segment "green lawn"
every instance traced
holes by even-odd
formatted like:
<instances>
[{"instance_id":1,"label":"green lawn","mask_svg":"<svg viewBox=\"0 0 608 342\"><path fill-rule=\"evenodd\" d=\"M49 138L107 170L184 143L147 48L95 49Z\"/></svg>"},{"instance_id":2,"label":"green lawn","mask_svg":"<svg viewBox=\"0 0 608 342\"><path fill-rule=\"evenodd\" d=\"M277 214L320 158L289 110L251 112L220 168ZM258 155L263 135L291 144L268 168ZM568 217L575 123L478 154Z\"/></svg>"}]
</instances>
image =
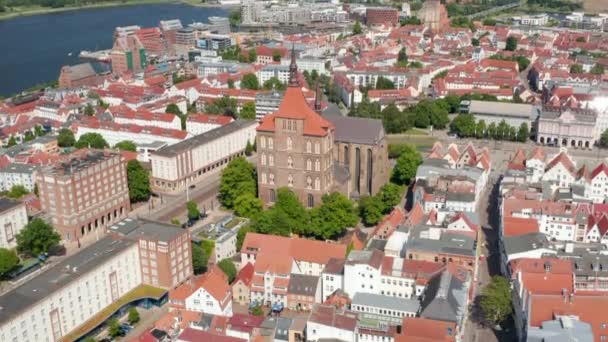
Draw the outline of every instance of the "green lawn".
<instances>
[{"instance_id":1,"label":"green lawn","mask_svg":"<svg viewBox=\"0 0 608 342\"><path fill-rule=\"evenodd\" d=\"M106 320L122 306L135 300L146 298L151 298L158 299L164 295L167 291L164 289L158 288L148 285L142 284L129 292L102 310L77 328L73 330L67 335L61 338L61 341L73 341L79 338L93 329L101 323Z\"/></svg>"},{"instance_id":2,"label":"green lawn","mask_svg":"<svg viewBox=\"0 0 608 342\"><path fill-rule=\"evenodd\" d=\"M415 146L419 150L426 150L432 147L435 142L438 138L431 136L427 135L415 134L389 134L387 138L389 144L409 144Z\"/></svg>"}]
</instances>

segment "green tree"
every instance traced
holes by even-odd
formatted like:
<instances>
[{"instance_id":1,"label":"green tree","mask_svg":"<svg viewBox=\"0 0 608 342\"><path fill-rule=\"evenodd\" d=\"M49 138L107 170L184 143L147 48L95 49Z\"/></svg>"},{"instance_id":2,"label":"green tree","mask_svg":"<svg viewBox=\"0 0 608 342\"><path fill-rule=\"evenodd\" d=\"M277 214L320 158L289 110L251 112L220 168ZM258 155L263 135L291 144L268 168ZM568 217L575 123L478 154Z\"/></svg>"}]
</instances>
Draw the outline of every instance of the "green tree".
<instances>
[{"instance_id":1,"label":"green tree","mask_svg":"<svg viewBox=\"0 0 608 342\"><path fill-rule=\"evenodd\" d=\"M227 115L231 116L234 118L236 117L237 109L238 104L236 99L228 96L224 96L220 98L205 106L205 112L210 114Z\"/></svg>"},{"instance_id":2,"label":"green tree","mask_svg":"<svg viewBox=\"0 0 608 342\"><path fill-rule=\"evenodd\" d=\"M0 248L0 277L3 277L14 269L19 263L19 259L14 250L4 248Z\"/></svg>"},{"instance_id":3,"label":"green tree","mask_svg":"<svg viewBox=\"0 0 608 342\"><path fill-rule=\"evenodd\" d=\"M102 149L108 147L108 144L103 137L103 136L98 133L87 133L83 134L80 138L75 144L74 146L79 149L84 148Z\"/></svg>"},{"instance_id":4,"label":"green tree","mask_svg":"<svg viewBox=\"0 0 608 342\"><path fill-rule=\"evenodd\" d=\"M35 218L27 224L16 236L17 244L17 251L20 253L35 257L36 256L47 253L49 249L57 245L61 239L60 235L54 231L53 227L41 219L39 218Z\"/></svg>"},{"instance_id":5,"label":"green tree","mask_svg":"<svg viewBox=\"0 0 608 342\"><path fill-rule=\"evenodd\" d=\"M602 64L596 63L590 71L590 73L600 75L604 74L605 70L604 66Z\"/></svg>"},{"instance_id":6,"label":"green tree","mask_svg":"<svg viewBox=\"0 0 608 342\"><path fill-rule=\"evenodd\" d=\"M182 225L181 224L180 220L176 217L175 217L171 219L171 224L178 226Z\"/></svg>"},{"instance_id":7,"label":"green tree","mask_svg":"<svg viewBox=\"0 0 608 342\"><path fill-rule=\"evenodd\" d=\"M129 140L126 140L119 142L113 147L120 150L121 151L128 151L135 152L137 151L137 147L134 142L133 142Z\"/></svg>"},{"instance_id":8,"label":"green tree","mask_svg":"<svg viewBox=\"0 0 608 342\"><path fill-rule=\"evenodd\" d=\"M12 186L10 190L6 195L7 197L15 199L18 199L28 194L29 194L29 192L23 185L17 184Z\"/></svg>"},{"instance_id":9,"label":"green tree","mask_svg":"<svg viewBox=\"0 0 608 342\"><path fill-rule=\"evenodd\" d=\"M90 103L88 104L87 104L85 108L84 113L87 116L91 116L95 115L95 109Z\"/></svg>"},{"instance_id":10,"label":"green tree","mask_svg":"<svg viewBox=\"0 0 608 342\"><path fill-rule=\"evenodd\" d=\"M269 79L263 84L263 88L267 90L276 89L274 90L282 91L286 89L286 84L282 83L277 77L273 77Z\"/></svg>"},{"instance_id":11,"label":"green tree","mask_svg":"<svg viewBox=\"0 0 608 342\"><path fill-rule=\"evenodd\" d=\"M245 194L249 194L253 197L257 197L257 178L255 168L255 166L242 157L233 159L222 172L219 190L219 199L223 206L230 209L234 208L236 198Z\"/></svg>"},{"instance_id":12,"label":"green tree","mask_svg":"<svg viewBox=\"0 0 608 342\"><path fill-rule=\"evenodd\" d=\"M35 139L35 134L30 131L26 131L24 135L23 141L27 142L31 141Z\"/></svg>"},{"instance_id":13,"label":"green tree","mask_svg":"<svg viewBox=\"0 0 608 342\"><path fill-rule=\"evenodd\" d=\"M306 235L308 226L308 214L306 210L294 193L287 188L283 187L278 189L277 194L277 200L273 208L274 210L285 214L287 228L293 233ZM275 219L285 220L279 213L279 216L275 216Z\"/></svg>"},{"instance_id":14,"label":"green tree","mask_svg":"<svg viewBox=\"0 0 608 342\"><path fill-rule=\"evenodd\" d=\"M506 41L505 50L508 51L515 51L517 48L518 43L517 38L513 36L509 36Z\"/></svg>"},{"instance_id":15,"label":"green tree","mask_svg":"<svg viewBox=\"0 0 608 342\"><path fill-rule=\"evenodd\" d=\"M248 55L248 59L250 63L256 63L257 59L257 54L255 48L251 48L253 49L250 49Z\"/></svg>"},{"instance_id":16,"label":"green tree","mask_svg":"<svg viewBox=\"0 0 608 342\"><path fill-rule=\"evenodd\" d=\"M244 103L241 110L238 116L242 119L252 120L256 119L256 107L255 102L251 101Z\"/></svg>"},{"instance_id":17,"label":"green tree","mask_svg":"<svg viewBox=\"0 0 608 342\"><path fill-rule=\"evenodd\" d=\"M253 154L254 148L250 141L247 141L247 144L245 150L245 155L247 156L251 156Z\"/></svg>"},{"instance_id":18,"label":"green tree","mask_svg":"<svg viewBox=\"0 0 608 342\"><path fill-rule=\"evenodd\" d=\"M352 32L353 32L353 35L357 35L362 33L363 32L361 24L360 25L359 21L355 21Z\"/></svg>"},{"instance_id":19,"label":"green tree","mask_svg":"<svg viewBox=\"0 0 608 342\"><path fill-rule=\"evenodd\" d=\"M235 84L233 79L228 79L227 84L229 89L233 89L235 88Z\"/></svg>"},{"instance_id":20,"label":"green tree","mask_svg":"<svg viewBox=\"0 0 608 342\"><path fill-rule=\"evenodd\" d=\"M273 56L273 61L276 62L280 62L282 57L282 56L279 50L274 50L273 53L272 58Z\"/></svg>"},{"instance_id":21,"label":"green tree","mask_svg":"<svg viewBox=\"0 0 608 342\"><path fill-rule=\"evenodd\" d=\"M218 266L222 271L228 278L228 283L232 283L236 277L237 273L237 270L235 264L229 259L222 259L218 264Z\"/></svg>"},{"instance_id":22,"label":"green tree","mask_svg":"<svg viewBox=\"0 0 608 342\"><path fill-rule=\"evenodd\" d=\"M418 151L413 147L411 145L407 145L401 155L397 160L392 176L392 181L397 184L404 185L408 185L413 178L415 177L417 168L422 162L422 157Z\"/></svg>"},{"instance_id":23,"label":"green tree","mask_svg":"<svg viewBox=\"0 0 608 342\"><path fill-rule=\"evenodd\" d=\"M476 38L472 38L471 43L472 46L476 46L476 47L480 45L480 40Z\"/></svg>"},{"instance_id":24,"label":"green tree","mask_svg":"<svg viewBox=\"0 0 608 342\"><path fill-rule=\"evenodd\" d=\"M383 205L383 213L387 213L391 211L393 207L399 204L402 198L404 188L394 183L387 183L381 187L377 195L376 195L380 200Z\"/></svg>"},{"instance_id":25,"label":"green tree","mask_svg":"<svg viewBox=\"0 0 608 342\"><path fill-rule=\"evenodd\" d=\"M237 197L234 202L234 207L235 213L239 216L250 218L256 217L263 209L263 204L262 200L250 193L246 193Z\"/></svg>"},{"instance_id":26,"label":"green tree","mask_svg":"<svg viewBox=\"0 0 608 342\"><path fill-rule=\"evenodd\" d=\"M496 134L495 139L500 140L508 138L510 126L507 124L505 120L501 120L497 126Z\"/></svg>"},{"instance_id":27,"label":"green tree","mask_svg":"<svg viewBox=\"0 0 608 342\"><path fill-rule=\"evenodd\" d=\"M408 58L405 47L404 47L402 48L401 48L398 54L396 66L401 67L407 67L408 63Z\"/></svg>"},{"instance_id":28,"label":"green tree","mask_svg":"<svg viewBox=\"0 0 608 342\"><path fill-rule=\"evenodd\" d=\"M229 16L229 21L231 26L234 27L238 27L240 24L242 19L241 16L241 11L238 9L230 11Z\"/></svg>"},{"instance_id":29,"label":"green tree","mask_svg":"<svg viewBox=\"0 0 608 342\"><path fill-rule=\"evenodd\" d=\"M607 129L603 131L600 138L600 146L604 147L608 147L608 129Z\"/></svg>"},{"instance_id":30,"label":"green tree","mask_svg":"<svg viewBox=\"0 0 608 342\"><path fill-rule=\"evenodd\" d=\"M421 25L422 23L420 19L418 17L414 16L410 16L408 17L403 18L400 20L400 24L401 26L410 25Z\"/></svg>"},{"instance_id":31,"label":"green tree","mask_svg":"<svg viewBox=\"0 0 608 342\"><path fill-rule=\"evenodd\" d=\"M496 20L493 18L487 18L482 21L483 25L488 26L495 26L496 24Z\"/></svg>"},{"instance_id":32,"label":"green tree","mask_svg":"<svg viewBox=\"0 0 608 342\"><path fill-rule=\"evenodd\" d=\"M386 107L382 110L381 115L385 129L389 133L400 133L405 131L414 126L408 116L401 112L393 102ZM369 106L369 108L375 111L377 106L379 107L378 103L374 103ZM364 102L362 102L359 107L363 107L362 106Z\"/></svg>"},{"instance_id":33,"label":"green tree","mask_svg":"<svg viewBox=\"0 0 608 342\"><path fill-rule=\"evenodd\" d=\"M14 136L10 136L9 141L8 139L7 147L11 147L17 145L17 142L15 137Z\"/></svg>"},{"instance_id":34,"label":"green tree","mask_svg":"<svg viewBox=\"0 0 608 342\"><path fill-rule=\"evenodd\" d=\"M199 218L201 214L196 203L192 200L191 200L186 203L187 209L187 215L189 219L194 220Z\"/></svg>"},{"instance_id":35,"label":"green tree","mask_svg":"<svg viewBox=\"0 0 608 342\"><path fill-rule=\"evenodd\" d=\"M113 339L122 335L122 330L120 326L120 324L117 318L111 318L108 322L108 333Z\"/></svg>"},{"instance_id":36,"label":"green tree","mask_svg":"<svg viewBox=\"0 0 608 342\"><path fill-rule=\"evenodd\" d=\"M129 324L133 325L139 322L140 320L140 316L138 311L137 308L133 307L131 307L128 312L128 320Z\"/></svg>"},{"instance_id":37,"label":"green tree","mask_svg":"<svg viewBox=\"0 0 608 342\"><path fill-rule=\"evenodd\" d=\"M476 138L480 139L483 138L486 132L486 124L484 120L482 119L477 122L475 130L475 134Z\"/></svg>"},{"instance_id":38,"label":"green tree","mask_svg":"<svg viewBox=\"0 0 608 342\"><path fill-rule=\"evenodd\" d=\"M496 137L497 128L495 123L493 122L488 126L486 136L493 139Z\"/></svg>"},{"instance_id":39,"label":"green tree","mask_svg":"<svg viewBox=\"0 0 608 342\"><path fill-rule=\"evenodd\" d=\"M201 274L207 272L207 264L209 261L209 259L201 247L194 242L192 245L192 267L194 271L194 274Z\"/></svg>"},{"instance_id":40,"label":"green tree","mask_svg":"<svg viewBox=\"0 0 608 342\"><path fill-rule=\"evenodd\" d=\"M357 224L358 218L352 201L342 194L338 192L322 195L322 203L319 207L311 209L310 213L312 233L316 238L326 240L335 238L341 236L348 227L352 227Z\"/></svg>"},{"instance_id":41,"label":"green tree","mask_svg":"<svg viewBox=\"0 0 608 342\"><path fill-rule=\"evenodd\" d=\"M261 306L259 305L257 305L252 308L251 309L251 314L254 316L258 316L260 317L265 315L265 314Z\"/></svg>"},{"instance_id":42,"label":"green tree","mask_svg":"<svg viewBox=\"0 0 608 342\"><path fill-rule=\"evenodd\" d=\"M413 61L409 63L409 67L412 68L418 69L423 68L424 65L421 62L417 61Z\"/></svg>"},{"instance_id":43,"label":"green tree","mask_svg":"<svg viewBox=\"0 0 608 342\"><path fill-rule=\"evenodd\" d=\"M530 134L527 123L523 122L520 126L517 132L516 136L516 140L520 142L526 142L529 138Z\"/></svg>"},{"instance_id":44,"label":"green tree","mask_svg":"<svg viewBox=\"0 0 608 342\"><path fill-rule=\"evenodd\" d=\"M450 125L450 131L456 134L461 137L471 137L475 135L475 131L476 127L475 117L471 114L458 114L453 120Z\"/></svg>"},{"instance_id":45,"label":"green tree","mask_svg":"<svg viewBox=\"0 0 608 342\"><path fill-rule=\"evenodd\" d=\"M584 72L583 67L582 65L578 64L573 64L570 69L570 73L577 74L583 73Z\"/></svg>"},{"instance_id":46,"label":"green tree","mask_svg":"<svg viewBox=\"0 0 608 342\"><path fill-rule=\"evenodd\" d=\"M127 178L129 191L129 195L131 202L135 202L144 201L148 200L150 196L150 189L149 172L143 167L139 161L135 160L130 160L127 164Z\"/></svg>"},{"instance_id":47,"label":"green tree","mask_svg":"<svg viewBox=\"0 0 608 342\"><path fill-rule=\"evenodd\" d=\"M244 75L243 76L241 80L241 88L255 90L259 89L259 82L257 76L253 73L248 73Z\"/></svg>"},{"instance_id":48,"label":"green tree","mask_svg":"<svg viewBox=\"0 0 608 342\"><path fill-rule=\"evenodd\" d=\"M389 79L382 76L380 76L377 78L376 85L376 89L395 89L395 85L394 85L393 81L389 80Z\"/></svg>"},{"instance_id":49,"label":"green tree","mask_svg":"<svg viewBox=\"0 0 608 342\"><path fill-rule=\"evenodd\" d=\"M364 224L367 226L375 225L380 221L384 215L383 213L384 205L378 197L374 196L365 196L360 199L359 203L359 207L360 215Z\"/></svg>"},{"instance_id":50,"label":"green tree","mask_svg":"<svg viewBox=\"0 0 608 342\"><path fill-rule=\"evenodd\" d=\"M489 285L483 289L480 305L486 321L494 324L498 324L505 320L512 312L512 301L511 290L509 282L507 279L501 276L493 276Z\"/></svg>"},{"instance_id":51,"label":"green tree","mask_svg":"<svg viewBox=\"0 0 608 342\"><path fill-rule=\"evenodd\" d=\"M580 43L584 43L586 42L586 38L582 36L578 37L575 40L575 41Z\"/></svg>"},{"instance_id":52,"label":"green tree","mask_svg":"<svg viewBox=\"0 0 608 342\"><path fill-rule=\"evenodd\" d=\"M41 125L36 125L35 128L35 135L38 137L45 135L46 133Z\"/></svg>"},{"instance_id":53,"label":"green tree","mask_svg":"<svg viewBox=\"0 0 608 342\"><path fill-rule=\"evenodd\" d=\"M63 147L73 147L76 141L73 133L70 129L64 128L63 128L59 130L58 136L57 138L58 146Z\"/></svg>"},{"instance_id":54,"label":"green tree","mask_svg":"<svg viewBox=\"0 0 608 342\"><path fill-rule=\"evenodd\" d=\"M172 103L166 106L165 112L168 113L174 114L180 116L183 114L177 105L178 104Z\"/></svg>"},{"instance_id":55,"label":"green tree","mask_svg":"<svg viewBox=\"0 0 608 342\"><path fill-rule=\"evenodd\" d=\"M251 225L247 225L240 228L237 233L236 249L238 253L240 251L245 238L248 232L252 232L253 230L252 226Z\"/></svg>"}]
</instances>

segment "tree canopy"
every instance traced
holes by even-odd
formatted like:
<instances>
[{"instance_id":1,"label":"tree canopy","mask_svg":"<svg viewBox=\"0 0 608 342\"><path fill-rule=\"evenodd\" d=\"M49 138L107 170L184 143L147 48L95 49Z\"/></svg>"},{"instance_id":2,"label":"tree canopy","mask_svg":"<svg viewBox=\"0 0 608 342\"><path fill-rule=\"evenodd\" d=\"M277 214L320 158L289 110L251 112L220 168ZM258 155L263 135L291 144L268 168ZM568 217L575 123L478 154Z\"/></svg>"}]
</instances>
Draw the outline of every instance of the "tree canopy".
<instances>
[{"instance_id":1,"label":"tree canopy","mask_svg":"<svg viewBox=\"0 0 608 342\"><path fill-rule=\"evenodd\" d=\"M174 114L179 116L183 114L177 105L178 104L172 103L168 104L164 112Z\"/></svg>"},{"instance_id":2,"label":"tree canopy","mask_svg":"<svg viewBox=\"0 0 608 342\"><path fill-rule=\"evenodd\" d=\"M129 140L126 140L119 142L113 147L120 150L121 151L128 151L135 152L137 151L137 147L134 142L133 142Z\"/></svg>"},{"instance_id":3,"label":"tree canopy","mask_svg":"<svg viewBox=\"0 0 608 342\"><path fill-rule=\"evenodd\" d=\"M579 64L573 64L570 68L570 73L579 74L584 72L583 66Z\"/></svg>"},{"instance_id":4,"label":"tree canopy","mask_svg":"<svg viewBox=\"0 0 608 342\"><path fill-rule=\"evenodd\" d=\"M282 82L276 77L273 77L264 82L263 87L264 89L269 90L273 89L274 88L275 90L282 91L286 89L286 84Z\"/></svg>"},{"instance_id":5,"label":"tree canopy","mask_svg":"<svg viewBox=\"0 0 608 342\"><path fill-rule=\"evenodd\" d=\"M401 48L398 54L396 65L398 67L407 67L408 63L408 58L405 47L404 47L402 48Z\"/></svg>"},{"instance_id":6,"label":"tree canopy","mask_svg":"<svg viewBox=\"0 0 608 342\"><path fill-rule=\"evenodd\" d=\"M352 201L342 194L337 192L322 195L322 203L319 207L311 209L310 214L311 228L311 232L316 238L324 240L336 238L343 234L347 227L352 227L357 224L358 218Z\"/></svg>"},{"instance_id":7,"label":"tree canopy","mask_svg":"<svg viewBox=\"0 0 608 342\"><path fill-rule=\"evenodd\" d=\"M201 214L196 202L192 200L191 200L186 203L187 211L187 215L189 219L194 220L198 219L199 218Z\"/></svg>"},{"instance_id":8,"label":"tree canopy","mask_svg":"<svg viewBox=\"0 0 608 342\"><path fill-rule=\"evenodd\" d=\"M195 243L191 243L192 260L193 270L195 275L201 274L206 272L207 270L208 258L201 246Z\"/></svg>"},{"instance_id":9,"label":"tree canopy","mask_svg":"<svg viewBox=\"0 0 608 342\"><path fill-rule=\"evenodd\" d=\"M394 82L385 77L381 76L380 75L377 79L375 87L377 89L395 89L395 85Z\"/></svg>"},{"instance_id":10,"label":"tree canopy","mask_svg":"<svg viewBox=\"0 0 608 342\"><path fill-rule=\"evenodd\" d=\"M209 104L205 105L205 112L211 114L225 115L232 116L234 119L236 116L238 104L236 99L228 96L224 96L221 98L216 100Z\"/></svg>"},{"instance_id":11,"label":"tree canopy","mask_svg":"<svg viewBox=\"0 0 608 342\"><path fill-rule=\"evenodd\" d=\"M404 187L398 185L394 183L386 183L375 196L367 196L360 199L359 206L359 212L364 224L368 226L375 225L401 201L403 195Z\"/></svg>"},{"instance_id":12,"label":"tree canopy","mask_svg":"<svg viewBox=\"0 0 608 342\"><path fill-rule=\"evenodd\" d=\"M250 101L244 104L238 116L242 119L253 120L256 118L256 107L255 102L251 101Z\"/></svg>"},{"instance_id":13,"label":"tree canopy","mask_svg":"<svg viewBox=\"0 0 608 342\"><path fill-rule=\"evenodd\" d=\"M260 85L257 76L253 73L248 73L244 75L243 76L241 80L241 88L255 90L259 89Z\"/></svg>"},{"instance_id":14,"label":"tree canopy","mask_svg":"<svg viewBox=\"0 0 608 342\"><path fill-rule=\"evenodd\" d=\"M140 316L138 311L136 307L131 307L128 312L128 320L129 324L133 325L139 322L140 320Z\"/></svg>"},{"instance_id":15,"label":"tree canopy","mask_svg":"<svg viewBox=\"0 0 608 342\"><path fill-rule=\"evenodd\" d=\"M15 199L18 199L30 193L23 185L19 184L14 184L11 188L6 195L7 197Z\"/></svg>"},{"instance_id":16,"label":"tree canopy","mask_svg":"<svg viewBox=\"0 0 608 342\"><path fill-rule=\"evenodd\" d=\"M513 36L509 36L506 41L505 50L508 51L514 51L517 49L518 43L517 38Z\"/></svg>"},{"instance_id":17,"label":"tree canopy","mask_svg":"<svg viewBox=\"0 0 608 342\"><path fill-rule=\"evenodd\" d=\"M43 254L48 253L49 249L57 245L61 239L60 235L54 231L53 227L39 218L36 218L31 221L16 235L17 245L17 251L24 254L34 257Z\"/></svg>"},{"instance_id":18,"label":"tree canopy","mask_svg":"<svg viewBox=\"0 0 608 342\"><path fill-rule=\"evenodd\" d=\"M483 312L485 320L490 323L497 324L505 320L512 312L512 301L511 290L509 282L507 279L501 276L493 276L490 282L483 290L480 305Z\"/></svg>"},{"instance_id":19,"label":"tree canopy","mask_svg":"<svg viewBox=\"0 0 608 342\"><path fill-rule=\"evenodd\" d=\"M359 21L355 21L352 32L353 32L353 35L357 35L362 33L363 32L362 27Z\"/></svg>"},{"instance_id":20,"label":"tree canopy","mask_svg":"<svg viewBox=\"0 0 608 342\"><path fill-rule=\"evenodd\" d=\"M135 160L130 160L127 164L127 178L129 191L129 195L131 202L136 202L149 200L148 199L150 195L150 190L149 171L142 167L139 161Z\"/></svg>"},{"instance_id":21,"label":"tree canopy","mask_svg":"<svg viewBox=\"0 0 608 342\"><path fill-rule=\"evenodd\" d=\"M257 179L255 166L242 157L231 160L222 173L219 191L219 195L220 201L226 208L233 209L235 208L235 201L237 197L245 194L249 194L256 198L257 194Z\"/></svg>"},{"instance_id":22,"label":"tree canopy","mask_svg":"<svg viewBox=\"0 0 608 342\"><path fill-rule=\"evenodd\" d=\"M19 263L19 259L14 250L10 250L5 248L0 248L0 277L3 277L14 269Z\"/></svg>"},{"instance_id":23,"label":"tree canopy","mask_svg":"<svg viewBox=\"0 0 608 342\"><path fill-rule=\"evenodd\" d=\"M263 203L261 199L250 193L245 193L235 198L234 205L235 213L239 216L250 218L256 217L263 209Z\"/></svg>"},{"instance_id":24,"label":"tree canopy","mask_svg":"<svg viewBox=\"0 0 608 342\"><path fill-rule=\"evenodd\" d=\"M218 264L218 266L222 271L228 278L228 283L232 283L236 277L237 273L237 270L235 264L229 259L222 259Z\"/></svg>"},{"instance_id":25,"label":"tree canopy","mask_svg":"<svg viewBox=\"0 0 608 342\"><path fill-rule=\"evenodd\" d=\"M63 128L59 130L57 140L59 148L60 147L73 147L76 141L73 133L70 129L64 128Z\"/></svg>"},{"instance_id":26,"label":"tree canopy","mask_svg":"<svg viewBox=\"0 0 608 342\"><path fill-rule=\"evenodd\" d=\"M105 148L109 146L103 137L103 136L98 133L90 132L92 133L86 133L82 135L78 141L73 145L77 148L86 148L101 149Z\"/></svg>"},{"instance_id":27,"label":"tree canopy","mask_svg":"<svg viewBox=\"0 0 608 342\"><path fill-rule=\"evenodd\" d=\"M415 177L417 168L422 162L422 157L418 151L412 146L407 146L403 152L397 160L392 176L392 181L400 185L408 185L413 178Z\"/></svg>"}]
</instances>

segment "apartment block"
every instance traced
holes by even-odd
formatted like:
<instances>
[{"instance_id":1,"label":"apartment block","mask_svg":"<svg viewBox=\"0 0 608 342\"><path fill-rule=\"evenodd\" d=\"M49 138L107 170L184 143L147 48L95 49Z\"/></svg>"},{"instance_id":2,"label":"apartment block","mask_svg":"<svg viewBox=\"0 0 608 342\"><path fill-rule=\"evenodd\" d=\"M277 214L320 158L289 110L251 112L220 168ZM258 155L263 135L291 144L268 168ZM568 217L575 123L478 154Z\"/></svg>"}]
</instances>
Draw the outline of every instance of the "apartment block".
<instances>
[{"instance_id":1,"label":"apartment block","mask_svg":"<svg viewBox=\"0 0 608 342\"><path fill-rule=\"evenodd\" d=\"M53 225L65 242L76 241L93 233L98 238L104 234L107 227L125 218L130 209L130 204L125 163L120 154L115 152L86 150L70 155L66 161L41 169L37 176L38 189L42 208L50 215Z\"/></svg>"},{"instance_id":2,"label":"apartment block","mask_svg":"<svg viewBox=\"0 0 608 342\"><path fill-rule=\"evenodd\" d=\"M10 249L16 247L16 239L15 237L28 222L27 211L24 203L6 198L0 198L0 248L5 248Z\"/></svg>"}]
</instances>

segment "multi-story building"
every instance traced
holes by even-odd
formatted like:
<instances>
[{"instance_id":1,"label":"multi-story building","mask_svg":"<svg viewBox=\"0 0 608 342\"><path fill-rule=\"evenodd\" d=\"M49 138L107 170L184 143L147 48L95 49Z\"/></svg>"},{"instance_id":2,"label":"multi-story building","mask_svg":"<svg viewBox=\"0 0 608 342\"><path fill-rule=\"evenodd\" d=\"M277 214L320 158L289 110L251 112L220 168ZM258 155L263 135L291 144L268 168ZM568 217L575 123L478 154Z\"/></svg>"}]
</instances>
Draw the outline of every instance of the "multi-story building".
<instances>
[{"instance_id":1,"label":"multi-story building","mask_svg":"<svg viewBox=\"0 0 608 342\"><path fill-rule=\"evenodd\" d=\"M256 111L256 120L261 121L266 115L271 114L278 110L283 98L284 93L274 90L270 92L257 92L255 97Z\"/></svg>"},{"instance_id":2,"label":"multi-story building","mask_svg":"<svg viewBox=\"0 0 608 342\"><path fill-rule=\"evenodd\" d=\"M288 65L269 64L266 65L257 72L257 76L260 84L262 84L269 80L273 78L277 78L281 83L288 83L290 78L290 69Z\"/></svg>"},{"instance_id":3,"label":"multi-story building","mask_svg":"<svg viewBox=\"0 0 608 342\"><path fill-rule=\"evenodd\" d=\"M133 142L137 145L145 145L158 143L162 143L166 145L172 145L182 141L191 135L188 132L177 129L171 129L147 126L142 126L135 124L121 124L110 122L94 120L84 120L74 124L73 129L76 140L80 139L83 134L94 133L100 134L109 145L113 146L120 142L127 140Z\"/></svg>"},{"instance_id":4,"label":"multi-story building","mask_svg":"<svg viewBox=\"0 0 608 342\"><path fill-rule=\"evenodd\" d=\"M16 236L28 222L28 218L25 204L24 203L6 198L0 198L0 248L12 249L12 248L16 247Z\"/></svg>"},{"instance_id":5,"label":"multi-story building","mask_svg":"<svg viewBox=\"0 0 608 342\"><path fill-rule=\"evenodd\" d=\"M214 129L228 124L234 120L231 116L217 115L212 115L193 113L188 115L186 122L186 131L193 135L197 135L202 134Z\"/></svg>"},{"instance_id":6,"label":"multi-story building","mask_svg":"<svg viewBox=\"0 0 608 342\"><path fill-rule=\"evenodd\" d=\"M206 175L209 171L223 167L232 159L243 154L247 143L254 142L256 121L237 120L228 124L185 140L171 146L164 147L152 153L150 157L152 166L151 185L153 191L164 193L173 193L184 191L187 187Z\"/></svg>"},{"instance_id":7,"label":"multi-story building","mask_svg":"<svg viewBox=\"0 0 608 342\"><path fill-rule=\"evenodd\" d=\"M375 25L397 25L399 22L399 12L396 8L390 7L368 7L366 10L366 24L370 26Z\"/></svg>"},{"instance_id":8,"label":"multi-story building","mask_svg":"<svg viewBox=\"0 0 608 342\"><path fill-rule=\"evenodd\" d=\"M147 64L146 55L146 50L139 39L135 34L123 37L118 37L115 41L110 56L113 73L120 75L127 72L139 72L144 70Z\"/></svg>"},{"instance_id":9,"label":"multi-story building","mask_svg":"<svg viewBox=\"0 0 608 342\"><path fill-rule=\"evenodd\" d=\"M193 274L189 255L190 247L189 232L174 226L145 221L127 219L110 227L111 234L79 252L64 259L0 297L0 340L30 342L49 341L71 341L83 338L118 308L110 306L121 299L123 303L133 305L144 301L148 304L160 305L166 297L166 289L174 288ZM96 315L104 310L112 310L100 317Z\"/></svg>"},{"instance_id":10,"label":"multi-story building","mask_svg":"<svg viewBox=\"0 0 608 342\"><path fill-rule=\"evenodd\" d=\"M390 325L399 325L402 321L404 317L416 317L421 305L417 299L398 298L381 295L362 292L358 292L353 296L351 307L352 311L359 313L361 320L370 319L378 320Z\"/></svg>"},{"instance_id":11,"label":"multi-story building","mask_svg":"<svg viewBox=\"0 0 608 342\"><path fill-rule=\"evenodd\" d=\"M552 108L544 107L538 121L538 127L536 141L541 144L548 144L558 146L573 147L590 149L594 146L596 139L596 132L595 128L596 124L597 116L595 112L588 110L568 108Z\"/></svg>"},{"instance_id":12,"label":"multi-story building","mask_svg":"<svg viewBox=\"0 0 608 342\"><path fill-rule=\"evenodd\" d=\"M74 88L87 86L92 87L97 86L103 82L103 78L98 75L91 63L82 63L77 65L67 66L62 66L58 82L60 88Z\"/></svg>"},{"instance_id":13,"label":"multi-story building","mask_svg":"<svg viewBox=\"0 0 608 342\"><path fill-rule=\"evenodd\" d=\"M0 169L0 191L9 191L15 185L22 185L29 191L33 191L36 184L36 178L39 168L40 167L24 164L12 163Z\"/></svg>"},{"instance_id":14,"label":"multi-story building","mask_svg":"<svg viewBox=\"0 0 608 342\"><path fill-rule=\"evenodd\" d=\"M113 152L84 150L71 155L67 161L41 169L37 177L38 190L42 208L50 215L53 225L58 231L64 241L69 242L76 241L91 234L99 237L103 235L108 227L126 217L130 209L130 204L125 163L121 155Z\"/></svg>"},{"instance_id":15,"label":"multi-story building","mask_svg":"<svg viewBox=\"0 0 608 342\"><path fill-rule=\"evenodd\" d=\"M227 276L217 267L210 270L201 276L190 280L184 283L169 294L170 304L172 308L200 312L206 314L228 317L232 316L232 293Z\"/></svg>"},{"instance_id":16,"label":"multi-story building","mask_svg":"<svg viewBox=\"0 0 608 342\"><path fill-rule=\"evenodd\" d=\"M185 27L187 28L182 28L177 30L175 34L175 42L174 44L176 53L183 55L187 54L188 51L194 48L195 38L194 30L189 27Z\"/></svg>"},{"instance_id":17,"label":"multi-story building","mask_svg":"<svg viewBox=\"0 0 608 342\"><path fill-rule=\"evenodd\" d=\"M150 28L143 28L136 31L134 33L139 39L143 46L150 54L158 56L162 55L164 51L164 46L160 30L155 27Z\"/></svg>"}]
</instances>

